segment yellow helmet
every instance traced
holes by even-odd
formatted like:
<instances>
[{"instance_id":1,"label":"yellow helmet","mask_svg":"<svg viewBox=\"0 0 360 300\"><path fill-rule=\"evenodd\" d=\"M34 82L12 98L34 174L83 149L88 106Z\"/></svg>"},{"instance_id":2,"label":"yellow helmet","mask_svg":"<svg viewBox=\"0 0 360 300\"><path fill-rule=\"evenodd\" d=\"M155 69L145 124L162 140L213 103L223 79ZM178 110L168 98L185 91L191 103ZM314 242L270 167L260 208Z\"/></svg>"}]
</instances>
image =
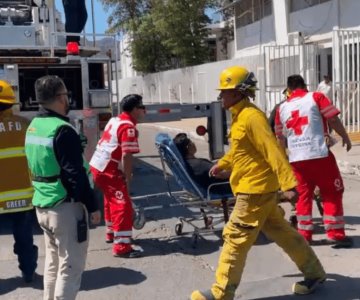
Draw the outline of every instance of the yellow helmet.
<instances>
[{"instance_id":1,"label":"yellow helmet","mask_svg":"<svg viewBox=\"0 0 360 300\"><path fill-rule=\"evenodd\" d=\"M7 104L14 104L16 101L16 97L13 89L11 85L7 82L3 80L0 80L0 103Z\"/></svg>"},{"instance_id":2,"label":"yellow helmet","mask_svg":"<svg viewBox=\"0 0 360 300\"><path fill-rule=\"evenodd\" d=\"M249 90L255 93L257 80L256 79L253 72L249 72L246 68L239 66L232 66L222 71L220 75L220 84L218 90L236 89L244 92Z\"/></svg>"}]
</instances>

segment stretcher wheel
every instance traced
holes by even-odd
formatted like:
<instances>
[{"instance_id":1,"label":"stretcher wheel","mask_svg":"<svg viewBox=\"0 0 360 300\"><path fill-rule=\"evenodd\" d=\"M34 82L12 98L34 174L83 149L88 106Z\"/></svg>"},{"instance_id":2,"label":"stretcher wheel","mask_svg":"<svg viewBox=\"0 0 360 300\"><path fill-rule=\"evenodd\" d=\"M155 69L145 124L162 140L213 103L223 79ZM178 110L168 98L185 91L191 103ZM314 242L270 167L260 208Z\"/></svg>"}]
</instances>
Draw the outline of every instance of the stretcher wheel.
<instances>
[{"instance_id":1,"label":"stretcher wheel","mask_svg":"<svg viewBox=\"0 0 360 300\"><path fill-rule=\"evenodd\" d=\"M177 236L178 234L178 236L182 234L183 227L183 223L182 222L178 222L175 226L175 232Z\"/></svg>"},{"instance_id":2,"label":"stretcher wheel","mask_svg":"<svg viewBox=\"0 0 360 300\"><path fill-rule=\"evenodd\" d=\"M139 207L141 208L136 208L134 209L133 224L133 228L137 230L141 230L145 225L146 221L145 214L143 208Z\"/></svg>"},{"instance_id":3,"label":"stretcher wheel","mask_svg":"<svg viewBox=\"0 0 360 300\"><path fill-rule=\"evenodd\" d=\"M197 248L199 238L199 234L195 232L194 232L191 239L192 243L192 248L195 248L193 249Z\"/></svg>"}]
</instances>

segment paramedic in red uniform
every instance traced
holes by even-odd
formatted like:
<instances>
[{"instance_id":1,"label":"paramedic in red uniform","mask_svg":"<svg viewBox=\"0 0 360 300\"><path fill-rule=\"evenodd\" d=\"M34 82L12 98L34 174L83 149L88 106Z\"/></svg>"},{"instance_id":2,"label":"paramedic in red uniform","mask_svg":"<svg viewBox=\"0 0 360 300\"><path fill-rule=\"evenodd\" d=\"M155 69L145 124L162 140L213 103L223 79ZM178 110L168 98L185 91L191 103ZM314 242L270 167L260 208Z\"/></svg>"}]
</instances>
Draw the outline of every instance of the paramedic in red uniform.
<instances>
[{"instance_id":1,"label":"paramedic in red uniform","mask_svg":"<svg viewBox=\"0 0 360 300\"><path fill-rule=\"evenodd\" d=\"M131 241L132 233L133 213L132 202L129 195L129 188L132 175L132 166L133 154L139 152L137 123L145 114L145 107L142 102L142 96L135 94L131 94L124 97L121 101L121 107L122 113L117 116L110 119L106 126L92 158L90 164L95 183L102 191L104 195L104 214L106 226L106 242L110 243L113 242L113 256L132 258L140 256L141 252L132 248Z\"/></svg>"},{"instance_id":2,"label":"paramedic in red uniform","mask_svg":"<svg viewBox=\"0 0 360 300\"><path fill-rule=\"evenodd\" d=\"M275 133L283 145L287 144L289 159L298 181L297 189L299 196L296 208L298 223L298 230L308 241L312 242L313 227L312 214L313 192L317 185L321 191L324 211L323 220L328 239L326 242L336 248L352 247L352 239L345 235L342 198L344 190L343 182L334 156L327 146L325 137L328 133L328 124L342 139L343 145L345 145L348 152L351 148L351 142L347 133L338 116L340 112L322 92L308 92L303 78L299 75L288 76L287 85L290 95L278 108L275 120Z\"/></svg>"}]
</instances>

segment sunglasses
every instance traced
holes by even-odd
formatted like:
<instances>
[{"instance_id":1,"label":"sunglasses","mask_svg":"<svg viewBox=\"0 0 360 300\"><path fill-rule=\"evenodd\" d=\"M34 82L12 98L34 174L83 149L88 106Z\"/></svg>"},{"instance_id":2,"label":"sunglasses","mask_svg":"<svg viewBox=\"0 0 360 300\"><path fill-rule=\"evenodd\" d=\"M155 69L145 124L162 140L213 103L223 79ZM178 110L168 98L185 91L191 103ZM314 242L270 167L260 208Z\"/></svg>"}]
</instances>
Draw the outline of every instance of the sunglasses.
<instances>
[{"instance_id":1,"label":"sunglasses","mask_svg":"<svg viewBox=\"0 0 360 300\"><path fill-rule=\"evenodd\" d=\"M144 109L145 111L146 107L143 105L139 105L135 107L139 109Z\"/></svg>"}]
</instances>

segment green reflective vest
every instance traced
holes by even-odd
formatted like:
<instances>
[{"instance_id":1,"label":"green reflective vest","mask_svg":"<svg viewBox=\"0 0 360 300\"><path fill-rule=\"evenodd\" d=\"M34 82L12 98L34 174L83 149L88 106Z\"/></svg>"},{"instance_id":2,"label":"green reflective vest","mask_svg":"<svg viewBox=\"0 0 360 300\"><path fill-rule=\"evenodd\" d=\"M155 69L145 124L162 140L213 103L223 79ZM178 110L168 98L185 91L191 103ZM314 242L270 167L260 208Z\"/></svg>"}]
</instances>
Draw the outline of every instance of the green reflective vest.
<instances>
[{"instance_id":1,"label":"green reflective vest","mask_svg":"<svg viewBox=\"0 0 360 300\"><path fill-rule=\"evenodd\" d=\"M73 127L72 125L62 119L54 117L50 117L40 118L36 117L32 121L27 129L25 143L25 151L29 166L33 179L32 183L34 188L34 194L32 202L35 207L52 207L65 198L67 194L67 192L62 183L60 177L60 167L57 161L53 147L54 143L54 138L59 128L64 125Z\"/></svg>"}]
</instances>

